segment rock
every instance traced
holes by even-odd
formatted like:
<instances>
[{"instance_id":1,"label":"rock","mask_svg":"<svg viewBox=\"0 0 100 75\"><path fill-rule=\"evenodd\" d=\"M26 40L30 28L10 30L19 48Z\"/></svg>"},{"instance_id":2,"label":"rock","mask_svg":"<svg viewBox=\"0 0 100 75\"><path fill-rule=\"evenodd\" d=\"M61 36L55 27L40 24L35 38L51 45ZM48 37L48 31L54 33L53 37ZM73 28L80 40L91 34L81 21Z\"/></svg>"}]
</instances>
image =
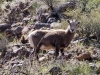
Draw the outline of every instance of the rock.
<instances>
[{"instance_id":1,"label":"rock","mask_svg":"<svg viewBox=\"0 0 100 75\"><path fill-rule=\"evenodd\" d=\"M25 26L22 31L22 34L27 34L29 30L29 27L27 26Z\"/></svg>"},{"instance_id":2,"label":"rock","mask_svg":"<svg viewBox=\"0 0 100 75\"><path fill-rule=\"evenodd\" d=\"M30 21L31 19L32 18L25 17L22 21L26 23L27 25L28 21Z\"/></svg>"},{"instance_id":3,"label":"rock","mask_svg":"<svg viewBox=\"0 0 100 75\"><path fill-rule=\"evenodd\" d=\"M100 74L100 67L98 67L97 72L97 74Z\"/></svg>"},{"instance_id":4,"label":"rock","mask_svg":"<svg viewBox=\"0 0 100 75\"><path fill-rule=\"evenodd\" d=\"M44 56L39 58L40 63L41 61L45 61L49 59L48 55L44 55Z\"/></svg>"},{"instance_id":5,"label":"rock","mask_svg":"<svg viewBox=\"0 0 100 75\"><path fill-rule=\"evenodd\" d=\"M64 59L68 60L69 59L71 58L72 54L70 53L66 54L65 53Z\"/></svg>"},{"instance_id":6,"label":"rock","mask_svg":"<svg viewBox=\"0 0 100 75\"><path fill-rule=\"evenodd\" d=\"M37 74L40 75L44 75L41 73Z\"/></svg>"},{"instance_id":7,"label":"rock","mask_svg":"<svg viewBox=\"0 0 100 75\"><path fill-rule=\"evenodd\" d=\"M48 23L35 23L34 25L34 29L40 29L44 27L46 28L50 28L50 24Z\"/></svg>"},{"instance_id":8,"label":"rock","mask_svg":"<svg viewBox=\"0 0 100 75\"><path fill-rule=\"evenodd\" d=\"M12 68L19 66L18 67L22 66L22 64L21 64L14 64Z\"/></svg>"},{"instance_id":9,"label":"rock","mask_svg":"<svg viewBox=\"0 0 100 75\"><path fill-rule=\"evenodd\" d=\"M71 42L71 44L76 44L85 40L85 38L77 40Z\"/></svg>"},{"instance_id":10,"label":"rock","mask_svg":"<svg viewBox=\"0 0 100 75\"><path fill-rule=\"evenodd\" d=\"M67 2L60 4L56 6L55 7L55 11L58 12L65 12L67 10L65 9L71 8L69 9L74 9L76 5L77 4L73 1L74 2L70 1L72 2Z\"/></svg>"},{"instance_id":11,"label":"rock","mask_svg":"<svg viewBox=\"0 0 100 75\"><path fill-rule=\"evenodd\" d=\"M95 50L91 51L94 53L92 54L97 54L97 51Z\"/></svg>"},{"instance_id":12,"label":"rock","mask_svg":"<svg viewBox=\"0 0 100 75\"><path fill-rule=\"evenodd\" d=\"M29 51L23 46L19 48L15 46L11 48L13 49L13 55L15 56L24 57L22 56L28 57L29 57L29 56L31 52Z\"/></svg>"},{"instance_id":13,"label":"rock","mask_svg":"<svg viewBox=\"0 0 100 75\"><path fill-rule=\"evenodd\" d=\"M1 63L3 64L9 61L9 59L10 61L13 56L12 52L10 51L8 51L4 54L6 55L2 58Z\"/></svg>"},{"instance_id":14,"label":"rock","mask_svg":"<svg viewBox=\"0 0 100 75\"><path fill-rule=\"evenodd\" d=\"M2 48L0 51L0 59L4 57L7 51L6 48Z\"/></svg>"},{"instance_id":15,"label":"rock","mask_svg":"<svg viewBox=\"0 0 100 75\"><path fill-rule=\"evenodd\" d=\"M40 57L39 60L40 62L45 60L47 58L45 57Z\"/></svg>"},{"instance_id":16,"label":"rock","mask_svg":"<svg viewBox=\"0 0 100 75\"><path fill-rule=\"evenodd\" d=\"M57 27L61 27L61 23L54 22L50 24L51 29L52 28Z\"/></svg>"},{"instance_id":17,"label":"rock","mask_svg":"<svg viewBox=\"0 0 100 75\"><path fill-rule=\"evenodd\" d=\"M22 31L22 34L28 34L30 30L31 31L32 30L34 26L30 25L28 25L24 27Z\"/></svg>"},{"instance_id":18,"label":"rock","mask_svg":"<svg viewBox=\"0 0 100 75\"><path fill-rule=\"evenodd\" d=\"M49 72L51 75L62 75L62 71L60 67L54 67L50 69Z\"/></svg>"},{"instance_id":19,"label":"rock","mask_svg":"<svg viewBox=\"0 0 100 75\"><path fill-rule=\"evenodd\" d=\"M48 19L47 23L52 23L57 21L56 18L52 17Z\"/></svg>"},{"instance_id":20,"label":"rock","mask_svg":"<svg viewBox=\"0 0 100 75\"><path fill-rule=\"evenodd\" d=\"M29 57L30 53L31 52L26 50L28 49L21 47L23 48L18 51L17 52L16 54L20 57L26 56L24 57Z\"/></svg>"},{"instance_id":21,"label":"rock","mask_svg":"<svg viewBox=\"0 0 100 75\"><path fill-rule=\"evenodd\" d=\"M54 55L55 51L53 50L49 50L48 54L53 55Z\"/></svg>"},{"instance_id":22,"label":"rock","mask_svg":"<svg viewBox=\"0 0 100 75\"><path fill-rule=\"evenodd\" d=\"M90 52L84 52L86 53L82 53L75 57L76 59L81 60L87 60L91 59L91 55Z\"/></svg>"},{"instance_id":23,"label":"rock","mask_svg":"<svg viewBox=\"0 0 100 75\"><path fill-rule=\"evenodd\" d=\"M90 68L93 70L97 67L96 66L94 63L89 63Z\"/></svg>"},{"instance_id":24,"label":"rock","mask_svg":"<svg viewBox=\"0 0 100 75\"><path fill-rule=\"evenodd\" d=\"M18 23L14 23L10 26L13 27L22 26L23 24L23 22L16 22Z\"/></svg>"},{"instance_id":25,"label":"rock","mask_svg":"<svg viewBox=\"0 0 100 75\"><path fill-rule=\"evenodd\" d=\"M2 64L0 64L0 68L2 68Z\"/></svg>"},{"instance_id":26,"label":"rock","mask_svg":"<svg viewBox=\"0 0 100 75\"><path fill-rule=\"evenodd\" d=\"M13 40L15 36L19 39L21 37L21 33L23 28L22 26L18 26L18 27L10 29L7 29L5 30L6 36L9 41L13 41Z\"/></svg>"},{"instance_id":27,"label":"rock","mask_svg":"<svg viewBox=\"0 0 100 75\"><path fill-rule=\"evenodd\" d=\"M92 59L94 60L98 60L98 55L92 55Z\"/></svg>"},{"instance_id":28,"label":"rock","mask_svg":"<svg viewBox=\"0 0 100 75\"><path fill-rule=\"evenodd\" d=\"M12 46L13 53L15 53L23 48L17 48L19 47L15 46L13 48Z\"/></svg>"},{"instance_id":29,"label":"rock","mask_svg":"<svg viewBox=\"0 0 100 75\"><path fill-rule=\"evenodd\" d=\"M8 60L10 60L12 57L12 52L11 51L7 51L4 57Z\"/></svg>"},{"instance_id":30,"label":"rock","mask_svg":"<svg viewBox=\"0 0 100 75\"><path fill-rule=\"evenodd\" d=\"M0 32L2 32L6 30L6 29L10 29L11 27L12 26L6 23L1 23L0 26Z\"/></svg>"},{"instance_id":31,"label":"rock","mask_svg":"<svg viewBox=\"0 0 100 75\"><path fill-rule=\"evenodd\" d=\"M19 26L13 29L13 30L15 34L20 33L22 32L23 26Z\"/></svg>"},{"instance_id":32,"label":"rock","mask_svg":"<svg viewBox=\"0 0 100 75\"><path fill-rule=\"evenodd\" d=\"M32 29L32 26L25 26L22 31L22 34L27 34L29 31L30 30Z\"/></svg>"},{"instance_id":33,"label":"rock","mask_svg":"<svg viewBox=\"0 0 100 75\"><path fill-rule=\"evenodd\" d=\"M6 37L9 42L12 42L15 36L14 33L15 32L11 29L6 29L5 31Z\"/></svg>"}]
</instances>

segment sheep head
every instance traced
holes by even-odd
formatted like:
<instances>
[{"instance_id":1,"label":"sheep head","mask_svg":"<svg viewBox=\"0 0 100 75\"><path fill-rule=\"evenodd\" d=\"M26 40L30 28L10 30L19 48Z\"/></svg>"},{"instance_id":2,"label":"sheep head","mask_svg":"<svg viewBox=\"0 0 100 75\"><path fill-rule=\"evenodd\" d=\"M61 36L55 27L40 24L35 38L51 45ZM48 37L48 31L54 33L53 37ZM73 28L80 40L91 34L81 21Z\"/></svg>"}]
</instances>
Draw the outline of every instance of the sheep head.
<instances>
[{"instance_id":1,"label":"sheep head","mask_svg":"<svg viewBox=\"0 0 100 75\"><path fill-rule=\"evenodd\" d=\"M68 29L69 27L70 32L73 33L77 30L78 26L78 24L79 24L81 23L75 20L67 20L67 21L69 24Z\"/></svg>"}]
</instances>

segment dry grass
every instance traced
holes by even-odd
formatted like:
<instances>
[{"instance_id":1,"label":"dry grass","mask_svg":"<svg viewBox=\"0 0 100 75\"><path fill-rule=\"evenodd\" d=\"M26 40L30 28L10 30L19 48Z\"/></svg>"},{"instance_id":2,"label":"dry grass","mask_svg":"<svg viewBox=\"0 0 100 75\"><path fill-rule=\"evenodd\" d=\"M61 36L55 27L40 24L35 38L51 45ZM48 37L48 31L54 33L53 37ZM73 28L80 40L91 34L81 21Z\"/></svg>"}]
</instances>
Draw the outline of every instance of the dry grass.
<instances>
[{"instance_id":1,"label":"dry grass","mask_svg":"<svg viewBox=\"0 0 100 75\"><path fill-rule=\"evenodd\" d=\"M4 34L0 34L0 49L6 48L6 47L8 43L7 39L5 38Z\"/></svg>"}]
</instances>

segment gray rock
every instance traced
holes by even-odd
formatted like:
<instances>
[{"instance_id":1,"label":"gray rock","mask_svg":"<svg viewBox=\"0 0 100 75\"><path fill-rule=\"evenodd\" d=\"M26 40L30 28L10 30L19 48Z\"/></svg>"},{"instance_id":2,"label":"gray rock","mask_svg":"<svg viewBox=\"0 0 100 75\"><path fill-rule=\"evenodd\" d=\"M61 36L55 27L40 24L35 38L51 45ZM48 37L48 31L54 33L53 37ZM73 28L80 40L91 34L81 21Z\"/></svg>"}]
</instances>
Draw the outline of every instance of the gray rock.
<instances>
[{"instance_id":1,"label":"gray rock","mask_svg":"<svg viewBox=\"0 0 100 75\"><path fill-rule=\"evenodd\" d=\"M62 75L62 71L60 67L54 67L50 69L49 72L51 75Z\"/></svg>"},{"instance_id":2,"label":"gray rock","mask_svg":"<svg viewBox=\"0 0 100 75\"><path fill-rule=\"evenodd\" d=\"M54 55L55 51L53 50L49 50L48 54L53 55Z\"/></svg>"}]
</instances>

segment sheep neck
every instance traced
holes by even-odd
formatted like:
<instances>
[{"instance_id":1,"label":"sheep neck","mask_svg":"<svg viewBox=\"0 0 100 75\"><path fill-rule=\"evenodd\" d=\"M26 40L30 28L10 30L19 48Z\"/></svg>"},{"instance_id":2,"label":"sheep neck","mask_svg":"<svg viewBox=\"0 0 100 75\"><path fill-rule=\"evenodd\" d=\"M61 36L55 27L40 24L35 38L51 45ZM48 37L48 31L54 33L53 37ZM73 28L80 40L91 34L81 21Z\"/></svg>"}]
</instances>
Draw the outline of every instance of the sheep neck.
<instances>
[{"instance_id":1,"label":"sheep neck","mask_svg":"<svg viewBox=\"0 0 100 75\"><path fill-rule=\"evenodd\" d=\"M64 41L66 45L66 47L69 45L74 36L75 32L73 33L72 34L68 28L65 33L65 37Z\"/></svg>"}]
</instances>

